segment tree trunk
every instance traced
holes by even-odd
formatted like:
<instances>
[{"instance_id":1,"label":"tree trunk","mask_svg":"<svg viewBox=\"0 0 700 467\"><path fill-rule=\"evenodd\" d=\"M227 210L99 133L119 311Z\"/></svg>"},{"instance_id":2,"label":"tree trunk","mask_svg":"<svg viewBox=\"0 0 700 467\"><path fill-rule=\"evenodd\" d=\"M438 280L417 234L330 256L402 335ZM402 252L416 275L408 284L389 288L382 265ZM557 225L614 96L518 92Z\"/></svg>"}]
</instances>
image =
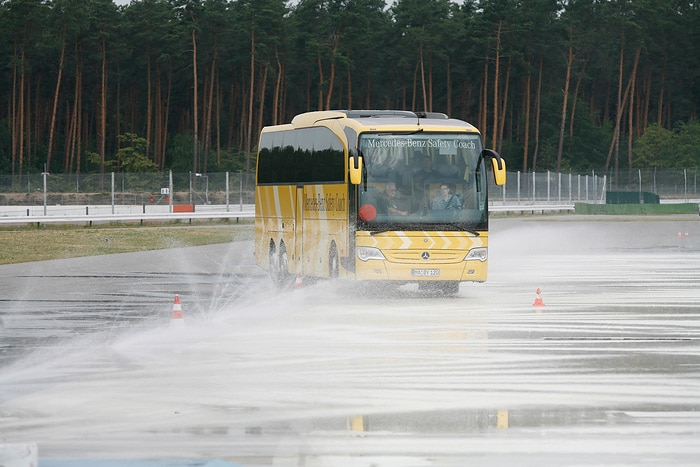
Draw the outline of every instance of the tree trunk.
<instances>
[{"instance_id":1,"label":"tree trunk","mask_svg":"<svg viewBox=\"0 0 700 467\"><path fill-rule=\"evenodd\" d=\"M250 73L250 83L248 109L248 119L246 143L246 162L245 166L246 174L246 178L245 182L247 183L248 179L248 174L250 173L251 163L252 134L254 99L255 69L255 31L253 27L251 34L251 50Z\"/></svg>"},{"instance_id":2,"label":"tree trunk","mask_svg":"<svg viewBox=\"0 0 700 467\"><path fill-rule=\"evenodd\" d=\"M567 63L564 92L562 108L560 126L557 156L556 172L561 172L561 164L563 152L563 144L565 132L568 99L568 95L570 83L571 70L573 61L573 47L569 45L569 51ZM569 32L571 36L571 28Z\"/></svg>"},{"instance_id":3,"label":"tree trunk","mask_svg":"<svg viewBox=\"0 0 700 467\"><path fill-rule=\"evenodd\" d=\"M160 65L156 64L154 101L154 132L153 151L154 161L160 171L164 168L164 154L162 150L163 140L162 142L163 122L163 111L164 109L163 100L162 77L161 79L162 71Z\"/></svg>"},{"instance_id":4,"label":"tree trunk","mask_svg":"<svg viewBox=\"0 0 700 467\"><path fill-rule=\"evenodd\" d=\"M537 162L539 147L539 133L540 127L541 105L541 94L543 71L543 59L544 58L540 57L539 69L538 74L538 81L536 95L535 127L535 145L533 153L532 166L533 173L536 169Z\"/></svg>"},{"instance_id":5,"label":"tree trunk","mask_svg":"<svg viewBox=\"0 0 700 467\"><path fill-rule=\"evenodd\" d=\"M635 94L637 70L641 51L641 47L637 47L635 51L635 55L632 73L629 86L630 92L628 122L628 168L632 168L633 150L634 122L634 111Z\"/></svg>"},{"instance_id":6,"label":"tree trunk","mask_svg":"<svg viewBox=\"0 0 700 467\"><path fill-rule=\"evenodd\" d=\"M665 81L667 62L668 56L666 53L664 56L664 64L663 64L659 87L659 92L657 112L657 123L659 126L663 126L663 119L664 93Z\"/></svg>"},{"instance_id":7,"label":"tree trunk","mask_svg":"<svg viewBox=\"0 0 700 467\"><path fill-rule=\"evenodd\" d=\"M525 124L524 133L524 143L523 158L522 171L527 173L528 162L529 140L529 136L531 97L531 78L530 63L528 59L528 70L526 80L525 88L524 90L525 94L524 98L525 102L524 115Z\"/></svg>"},{"instance_id":8,"label":"tree trunk","mask_svg":"<svg viewBox=\"0 0 700 467\"><path fill-rule=\"evenodd\" d=\"M569 126L569 135L573 137L574 129L574 122L578 97L583 76L584 76L587 63L587 58L583 63L581 72L579 74L573 97L572 104L570 121Z\"/></svg>"},{"instance_id":9,"label":"tree trunk","mask_svg":"<svg viewBox=\"0 0 700 467\"><path fill-rule=\"evenodd\" d=\"M480 94L480 124L479 124L482 140L482 144L486 145L487 137L487 123L488 115L487 110L489 73L488 69L489 57L487 56L484 65L484 73L482 81L482 90Z\"/></svg>"},{"instance_id":10,"label":"tree trunk","mask_svg":"<svg viewBox=\"0 0 700 467\"><path fill-rule=\"evenodd\" d=\"M423 50L423 44L421 44L420 49L420 58L419 60L421 76L421 82L423 94L423 110L426 111L428 110L428 106L426 90L425 75L424 65Z\"/></svg>"},{"instance_id":11,"label":"tree trunk","mask_svg":"<svg viewBox=\"0 0 700 467\"><path fill-rule=\"evenodd\" d=\"M645 93L643 105L643 115L642 119L640 123L640 128L643 134L644 130L648 127L650 104L651 93L652 85L652 73L650 69L647 75L647 79L645 85Z\"/></svg>"},{"instance_id":12,"label":"tree trunk","mask_svg":"<svg viewBox=\"0 0 700 467\"><path fill-rule=\"evenodd\" d=\"M420 62L417 62L415 68L414 67L413 84L412 100L411 109L412 111L416 111L417 99L418 76L418 72L420 67Z\"/></svg>"},{"instance_id":13,"label":"tree trunk","mask_svg":"<svg viewBox=\"0 0 700 467\"><path fill-rule=\"evenodd\" d=\"M217 165L216 163L217 170L221 170L221 106L222 96L220 80L218 78L218 74L217 72L216 93L216 110L215 114L216 126L216 145Z\"/></svg>"},{"instance_id":14,"label":"tree trunk","mask_svg":"<svg viewBox=\"0 0 700 467\"><path fill-rule=\"evenodd\" d=\"M64 36L62 42L61 55L60 55L57 79L55 88L51 118L51 123L49 129L49 140L47 149L46 170L49 171L53 153L53 151L57 113L57 109L62 79L62 75L65 57L66 40Z\"/></svg>"},{"instance_id":15,"label":"tree trunk","mask_svg":"<svg viewBox=\"0 0 700 467\"><path fill-rule=\"evenodd\" d=\"M433 110L433 80L432 53L429 57L429 67L427 92L428 96L427 98L428 106L426 109L427 111L432 112Z\"/></svg>"},{"instance_id":16,"label":"tree trunk","mask_svg":"<svg viewBox=\"0 0 700 467\"><path fill-rule=\"evenodd\" d=\"M351 110L353 109L352 100L352 84L351 71L349 65L347 68L347 101L348 109Z\"/></svg>"},{"instance_id":17,"label":"tree trunk","mask_svg":"<svg viewBox=\"0 0 700 467\"><path fill-rule=\"evenodd\" d=\"M496 150L501 153L502 147L504 134L504 130L507 111L506 113L505 109L507 109L509 93L509 86L511 67L512 60L510 56L508 60L508 65L506 75L505 86L503 96L502 109L499 126L498 133L498 145Z\"/></svg>"},{"instance_id":18,"label":"tree trunk","mask_svg":"<svg viewBox=\"0 0 700 467\"><path fill-rule=\"evenodd\" d=\"M102 184L105 165L106 124L107 89L107 54L106 39L102 38L102 59L101 82L100 113L99 118L98 147L98 151L100 158L100 179Z\"/></svg>"},{"instance_id":19,"label":"tree trunk","mask_svg":"<svg viewBox=\"0 0 700 467\"><path fill-rule=\"evenodd\" d=\"M282 65L279 56L278 50L276 47L275 51L275 55L277 66L277 76L273 98L273 103L272 124L277 126L280 111L279 106L281 88L282 78Z\"/></svg>"},{"instance_id":20,"label":"tree trunk","mask_svg":"<svg viewBox=\"0 0 700 467\"><path fill-rule=\"evenodd\" d=\"M329 83L326 98L325 110L331 110L331 103L334 85L335 73L336 66L335 62L339 41L340 34L337 30L334 36L334 43L332 55L331 60L331 67Z\"/></svg>"},{"instance_id":21,"label":"tree trunk","mask_svg":"<svg viewBox=\"0 0 700 467\"><path fill-rule=\"evenodd\" d=\"M23 47L21 51L20 70L20 88L18 101L19 105L17 116L18 123L17 140L18 144L17 159L18 170L17 175L19 180L17 184L21 184L21 180L23 171L23 167L25 135L25 126L26 92L27 70L25 66L25 52Z\"/></svg>"},{"instance_id":22,"label":"tree trunk","mask_svg":"<svg viewBox=\"0 0 700 467\"><path fill-rule=\"evenodd\" d=\"M217 75L217 66L218 46L215 45L213 56L207 101L208 101L206 115L204 140L205 144L203 167L203 172L208 173L208 166L209 152L211 151L212 133L212 119L214 91L215 89L215 79Z\"/></svg>"},{"instance_id":23,"label":"tree trunk","mask_svg":"<svg viewBox=\"0 0 700 467\"><path fill-rule=\"evenodd\" d=\"M11 171L12 181L14 182L15 171L19 144L18 143L18 132L19 128L17 114L18 116L18 106L17 102L19 97L18 84L18 77L21 73L18 69L18 64L16 60L13 60L13 74L12 95L12 99L10 115L11 149ZM15 47L15 57L17 52Z\"/></svg>"},{"instance_id":24,"label":"tree trunk","mask_svg":"<svg viewBox=\"0 0 700 467\"><path fill-rule=\"evenodd\" d=\"M319 76L318 99L317 110L323 110L324 100L323 88L324 86L324 76L322 62L321 58L320 53L317 53L317 61Z\"/></svg>"},{"instance_id":25,"label":"tree trunk","mask_svg":"<svg viewBox=\"0 0 700 467\"><path fill-rule=\"evenodd\" d=\"M198 117L199 113L198 104L198 93L197 58L196 31L193 26L191 33L191 36L193 48L193 121L193 161L192 169L194 172L198 172L198 145L199 147L198 138ZM194 23L194 18L192 14L192 20Z\"/></svg>"},{"instance_id":26,"label":"tree trunk","mask_svg":"<svg viewBox=\"0 0 700 467\"><path fill-rule=\"evenodd\" d=\"M632 74L624 90L619 99L618 114L616 117L616 121L613 138L606 162L605 168L608 169L610 164L611 158L614 150L619 151L619 142L621 131L621 125L623 110L627 105L631 92L631 86L633 85L636 75L641 49L637 48L635 52L635 56ZM619 167L619 159L616 154L615 167L615 178L617 179ZM622 68L620 68L620 72L622 72Z\"/></svg>"},{"instance_id":27,"label":"tree trunk","mask_svg":"<svg viewBox=\"0 0 700 467\"><path fill-rule=\"evenodd\" d=\"M625 32L623 27L621 34L621 42L619 58L618 87L616 110L616 120L613 145L615 157L615 173L614 180L618 181L619 161L619 148L620 126L624 105L622 102L624 52L624 40ZM606 162L606 170L610 164Z\"/></svg>"},{"instance_id":28,"label":"tree trunk","mask_svg":"<svg viewBox=\"0 0 700 467\"><path fill-rule=\"evenodd\" d=\"M447 97L446 95L447 105L446 109L447 115L452 116L452 108L451 104L452 98L452 94L451 71L451 64L449 56L447 59L446 88Z\"/></svg>"},{"instance_id":29,"label":"tree trunk","mask_svg":"<svg viewBox=\"0 0 700 467\"><path fill-rule=\"evenodd\" d=\"M499 20L496 41L495 60L494 83L493 106L493 142L492 146L495 150L497 147L498 139L499 105L499 95L500 51L502 20Z\"/></svg>"},{"instance_id":30,"label":"tree trunk","mask_svg":"<svg viewBox=\"0 0 700 467\"><path fill-rule=\"evenodd\" d=\"M163 122L161 134L161 141L162 139L161 148L162 153L161 155L161 159L163 167L160 169L164 168L167 143L168 138L168 134L169 114L172 91L172 85L173 81L172 72L172 67L173 66L169 65L168 70L168 77L166 99L165 108L163 112Z\"/></svg>"},{"instance_id":31,"label":"tree trunk","mask_svg":"<svg viewBox=\"0 0 700 467\"><path fill-rule=\"evenodd\" d=\"M152 83L151 58L150 53L147 54L146 73L146 81L147 79L146 88L147 93L146 112L146 155L147 157L152 147L152 143L153 107L153 93L152 89L153 87ZM196 80L195 82L195 91L196 89ZM193 46L194 44L194 36L193 38ZM195 119L196 117L196 111L195 113Z\"/></svg>"},{"instance_id":32,"label":"tree trunk","mask_svg":"<svg viewBox=\"0 0 700 467\"><path fill-rule=\"evenodd\" d=\"M259 108L258 123L256 135L259 135L263 127L264 115L265 96L265 92L266 84L269 72L269 69L266 65L264 68L262 80L260 84L259 94L260 96Z\"/></svg>"}]
</instances>

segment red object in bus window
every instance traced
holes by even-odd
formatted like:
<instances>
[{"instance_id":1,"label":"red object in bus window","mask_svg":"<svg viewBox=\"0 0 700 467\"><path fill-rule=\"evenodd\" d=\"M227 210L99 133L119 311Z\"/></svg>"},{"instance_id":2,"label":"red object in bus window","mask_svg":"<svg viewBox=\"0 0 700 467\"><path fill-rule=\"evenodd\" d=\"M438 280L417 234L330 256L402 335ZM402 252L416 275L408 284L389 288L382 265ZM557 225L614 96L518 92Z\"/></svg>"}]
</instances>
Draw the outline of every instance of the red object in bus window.
<instances>
[{"instance_id":1,"label":"red object in bus window","mask_svg":"<svg viewBox=\"0 0 700 467\"><path fill-rule=\"evenodd\" d=\"M364 221L371 221L375 219L377 215L377 211L375 206L371 204L363 204L359 210L359 214L360 218Z\"/></svg>"}]
</instances>

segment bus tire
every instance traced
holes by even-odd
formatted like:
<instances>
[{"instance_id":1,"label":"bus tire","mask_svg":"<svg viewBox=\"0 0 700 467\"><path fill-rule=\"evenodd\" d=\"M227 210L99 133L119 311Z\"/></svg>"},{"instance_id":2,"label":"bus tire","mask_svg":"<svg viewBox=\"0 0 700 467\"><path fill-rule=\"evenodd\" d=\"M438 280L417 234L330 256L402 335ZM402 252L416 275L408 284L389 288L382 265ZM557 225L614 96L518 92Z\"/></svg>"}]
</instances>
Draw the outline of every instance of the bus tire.
<instances>
[{"instance_id":1,"label":"bus tire","mask_svg":"<svg viewBox=\"0 0 700 467\"><path fill-rule=\"evenodd\" d=\"M454 295L459 292L460 282L458 281L427 281L423 282L418 282L419 290L433 294L438 293L444 295Z\"/></svg>"},{"instance_id":2,"label":"bus tire","mask_svg":"<svg viewBox=\"0 0 700 467\"><path fill-rule=\"evenodd\" d=\"M442 283L440 288L442 292L446 295L454 295L458 293L459 291L460 286L460 282L458 281L446 281Z\"/></svg>"},{"instance_id":3,"label":"bus tire","mask_svg":"<svg viewBox=\"0 0 700 467\"><path fill-rule=\"evenodd\" d=\"M337 279L339 276L339 260L337 248L335 242L332 242L329 254L329 279Z\"/></svg>"},{"instance_id":4,"label":"bus tire","mask_svg":"<svg viewBox=\"0 0 700 467\"><path fill-rule=\"evenodd\" d=\"M270 244L269 260L270 268L270 276L275 286L279 289L284 289L291 285L290 277L291 277L288 271L288 261L286 248L283 242L280 245L278 249L275 245L273 240Z\"/></svg>"}]
</instances>

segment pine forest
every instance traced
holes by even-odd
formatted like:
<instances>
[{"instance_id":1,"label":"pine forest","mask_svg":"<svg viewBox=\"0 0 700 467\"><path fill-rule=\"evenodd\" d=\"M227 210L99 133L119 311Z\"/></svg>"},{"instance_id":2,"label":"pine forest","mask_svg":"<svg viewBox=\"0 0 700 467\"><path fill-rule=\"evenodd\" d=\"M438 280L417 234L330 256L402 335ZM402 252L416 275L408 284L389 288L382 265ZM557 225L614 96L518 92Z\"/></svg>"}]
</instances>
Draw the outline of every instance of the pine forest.
<instances>
[{"instance_id":1,"label":"pine forest","mask_svg":"<svg viewBox=\"0 0 700 467\"><path fill-rule=\"evenodd\" d=\"M548 170L581 172L596 169L700 166L700 2L675 0L353 0L135 0L121 6L109 0L0 0L0 173L17 182L28 173L84 173L172 171L213 172L254 170L257 138L262 126L289 122L293 116L304 111L335 109L393 109L441 112L474 124L482 133L484 145L500 152L514 171Z\"/></svg>"}]
</instances>

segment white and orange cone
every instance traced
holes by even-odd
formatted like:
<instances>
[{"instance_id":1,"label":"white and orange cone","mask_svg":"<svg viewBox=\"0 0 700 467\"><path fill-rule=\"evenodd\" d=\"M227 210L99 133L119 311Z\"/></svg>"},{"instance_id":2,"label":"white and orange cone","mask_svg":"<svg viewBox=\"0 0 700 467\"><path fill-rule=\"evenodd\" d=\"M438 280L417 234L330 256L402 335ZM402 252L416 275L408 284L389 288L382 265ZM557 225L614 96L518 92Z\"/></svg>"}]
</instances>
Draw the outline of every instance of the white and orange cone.
<instances>
[{"instance_id":1,"label":"white and orange cone","mask_svg":"<svg viewBox=\"0 0 700 467\"><path fill-rule=\"evenodd\" d=\"M295 290L303 289L303 285L302 276L299 272L296 276L294 287L294 291Z\"/></svg>"},{"instance_id":2,"label":"white and orange cone","mask_svg":"<svg viewBox=\"0 0 700 467\"><path fill-rule=\"evenodd\" d=\"M534 302L532 306L538 307L545 306L545 305L541 297L541 292L540 288L537 288L536 293L536 297Z\"/></svg>"},{"instance_id":3,"label":"white and orange cone","mask_svg":"<svg viewBox=\"0 0 700 467\"><path fill-rule=\"evenodd\" d=\"M184 327L184 318L183 314L179 295L176 295L175 297L171 314L170 327Z\"/></svg>"}]
</instances>

